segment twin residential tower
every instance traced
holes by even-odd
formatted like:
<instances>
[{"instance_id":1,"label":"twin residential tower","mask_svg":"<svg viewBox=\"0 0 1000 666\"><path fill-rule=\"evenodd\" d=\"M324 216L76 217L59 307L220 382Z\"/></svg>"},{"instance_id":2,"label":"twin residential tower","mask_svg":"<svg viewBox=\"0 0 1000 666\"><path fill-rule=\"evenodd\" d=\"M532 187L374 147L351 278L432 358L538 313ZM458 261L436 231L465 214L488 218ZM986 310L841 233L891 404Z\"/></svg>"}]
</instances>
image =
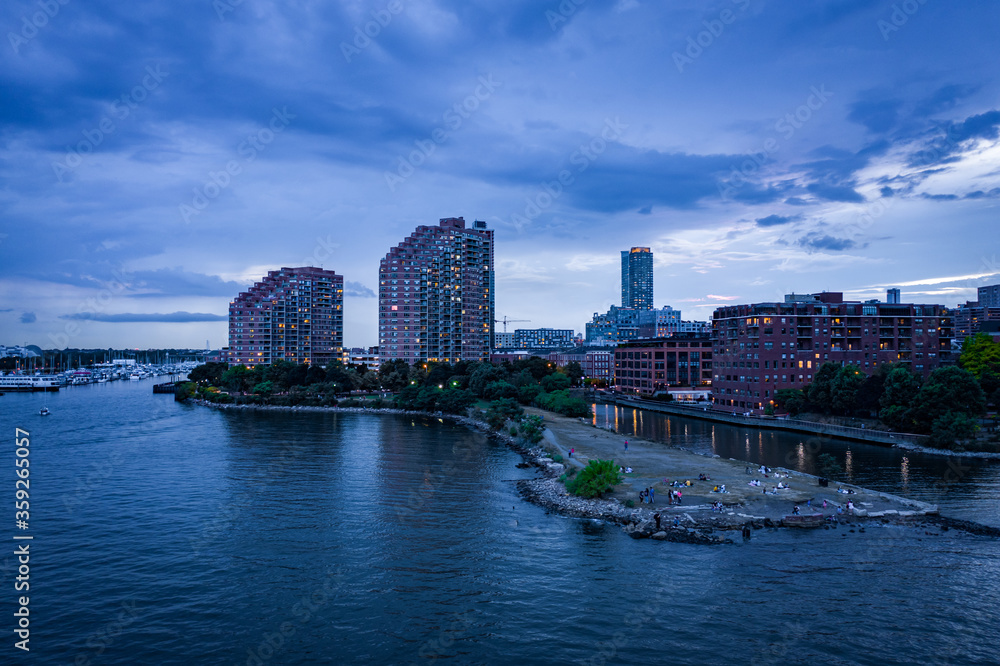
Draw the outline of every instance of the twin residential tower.
<instances>
[{"instance_id":1,"label":"twin residential tower","mask_svg":"<svg viewBox=\"0 0 1000 666\"><path fill-rule=\"evenodd\" d=\"M489 360L494 320L494 254L493 233L483 221L474 221L469 229L462 217L441 219L437 226L420 226L379 262L379 355L382 362L399 359L411 364L420 361L448 362ZM343 357L343 277L330 270L312 267L299 267L274 270L229 304L229 362L233 365L267 365L281 360L322 366Z\"/></svg>"}]
</instances>

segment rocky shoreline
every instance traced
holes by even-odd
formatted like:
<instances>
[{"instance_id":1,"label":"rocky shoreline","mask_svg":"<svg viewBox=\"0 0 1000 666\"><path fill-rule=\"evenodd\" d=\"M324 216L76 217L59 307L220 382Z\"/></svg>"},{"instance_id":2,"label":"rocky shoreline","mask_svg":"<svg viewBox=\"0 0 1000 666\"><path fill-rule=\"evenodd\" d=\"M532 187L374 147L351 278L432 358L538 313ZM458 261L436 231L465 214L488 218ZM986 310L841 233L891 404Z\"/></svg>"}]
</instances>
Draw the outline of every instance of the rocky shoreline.
<instances>
[{"instance_id":1,"label":"rocky shoreline","mask_svg":"<svg viewBox=\"0 0 1000 666\"><path fill-rule=\"evenodd\" d=\"M708 507L700 505L661 507L654 509L643 507L628 508L617 498L587 499L570 495L558 478L566 469L565 465L554 461L542 446L531 446L505 432L492 432L486 423L468 416L384 408L251 405L218 404L200 400L190 400L195 404L225 410L385 414L445 419L461 424L496 438L523 457L526 463L539 471L541 478L517 480L516 486L522 499L560 515L604 521L618 525L631 537L703 545L732 544L734 540L714 533L738 531L748 527L751 531L772 528L793 528L782 520L743 512L740 506L728 507L727 511L705 516L701 515ZM895 498L913 505L913 510L886 510L869 512L860 508L852 515L839 516L823 525L824 529L861 529L874 524L904 524L918 527L930 523L938 525L942 530L956 529L978 535L1000 537L1000 529L937 515L936 508L920 510L918 502ZM660 529L655 525L655 513L661 514Z\"/></svg>"}]
</instances>

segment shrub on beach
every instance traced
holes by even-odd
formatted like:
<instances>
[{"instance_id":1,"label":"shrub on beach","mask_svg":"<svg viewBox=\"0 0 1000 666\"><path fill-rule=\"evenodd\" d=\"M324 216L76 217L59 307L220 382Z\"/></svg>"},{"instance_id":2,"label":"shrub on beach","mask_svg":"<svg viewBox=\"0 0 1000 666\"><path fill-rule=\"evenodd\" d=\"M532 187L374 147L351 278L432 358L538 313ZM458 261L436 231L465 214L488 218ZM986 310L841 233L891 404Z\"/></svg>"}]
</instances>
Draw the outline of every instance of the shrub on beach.
<instances>
[{"instance_id":1,"label":"shrub on beach","mask_svg":"<svg viewBox=\"0 0 1000 666\"><path fill-rule=\"evenodd\" d=\"M613 460L604 460L592 459L584 469L567 485L567 489L573 494L586 498L594 498L612 490L614 486L620 484L623 478Z\"/></svg>"}]
</instances>

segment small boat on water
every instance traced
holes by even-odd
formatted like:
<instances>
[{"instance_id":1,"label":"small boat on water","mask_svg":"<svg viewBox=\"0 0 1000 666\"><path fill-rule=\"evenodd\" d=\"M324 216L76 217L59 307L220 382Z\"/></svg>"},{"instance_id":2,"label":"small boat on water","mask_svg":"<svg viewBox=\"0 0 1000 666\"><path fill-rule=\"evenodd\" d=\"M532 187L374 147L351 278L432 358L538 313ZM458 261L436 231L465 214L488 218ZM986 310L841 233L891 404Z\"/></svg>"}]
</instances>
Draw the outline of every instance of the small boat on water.
<instances>
[{"instance_id":1,"label":"small boat on water","mask_svg":"<svg viewBox=\"0 0 1000 666\"><path fill-rule=\"evenodd\" d=\"M44 407L40 409L39 414L41 416L46 416L51 414L50 410L46 407Z\"/></svg>"}]
</instances>

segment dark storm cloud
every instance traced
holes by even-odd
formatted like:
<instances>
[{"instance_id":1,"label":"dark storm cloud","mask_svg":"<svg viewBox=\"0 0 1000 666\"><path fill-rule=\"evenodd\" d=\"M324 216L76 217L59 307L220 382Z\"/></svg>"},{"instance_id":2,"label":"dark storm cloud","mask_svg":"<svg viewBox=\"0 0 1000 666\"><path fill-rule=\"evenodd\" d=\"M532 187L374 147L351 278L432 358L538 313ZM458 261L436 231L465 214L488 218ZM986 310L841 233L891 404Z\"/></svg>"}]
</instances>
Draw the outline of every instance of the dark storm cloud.
<instances>
[{"instance_id":1,"label":"dark storm cloud","mask_svg":"<svg viewBox=\"0 0 1000 666\"><path fill-rule=\"evenodd\" d=\"M812 232L798 239L797 244L810 252L826 250L836 252L848 250L857 247L857 243L853 240L835 237L817 232Z\"/></svg>"},{"instance_id":2,"label":"dark storm cloud","mask_svg":"<svg viewBox=\"0 0 1000 666\"><path fill-rule=\"evenodd\" d=\"M800 220L802 217L801 215L787 216L782 216L775 214L773 214L762 218L757 218L755 221L758 226L765 227L775 226L787 224Z\"/></svg>"},{"instance_id":3,"label":"dark storm cloud","mask_svg":"<svg viewBox=\"0 0 1000 666\"><path fill-rule=\"evenodd\" d=\"M23 312L20 317L20 322L23 324L27 324L34 323L37 319L35 312Z\"/></svg>"}]
</instances>

